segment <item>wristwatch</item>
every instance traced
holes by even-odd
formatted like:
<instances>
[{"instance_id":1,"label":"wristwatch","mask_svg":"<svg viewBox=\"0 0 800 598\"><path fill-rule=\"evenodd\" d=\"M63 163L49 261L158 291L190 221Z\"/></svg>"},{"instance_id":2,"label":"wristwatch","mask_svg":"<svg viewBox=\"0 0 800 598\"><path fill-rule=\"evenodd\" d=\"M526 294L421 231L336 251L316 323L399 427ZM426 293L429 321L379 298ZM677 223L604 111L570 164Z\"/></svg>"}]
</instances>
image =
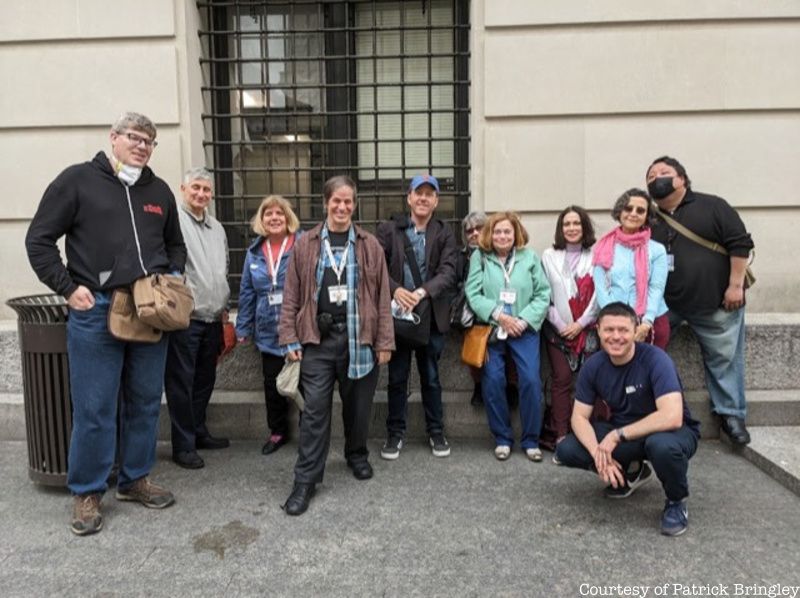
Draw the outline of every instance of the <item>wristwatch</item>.
<instances>
[{"instance_id":1,"label":"wristwatch","mask_svg":"<svg viewBox=\"0 0 800 598\"><path fill-rule=\"evenodd\" d=\"M623 428L618 428L614 431L616 431L618 438L621 442L627 441L627 439L624 433Z\"/></svg>"},{"instance_id":2,"label":"wristwatch","mask_svg":"<svg viewBox=\"0 0 800 598\"><path fill-rule=\"evenodd\" d=\"M426 294L426 290L420 287L413 292L418 295L421 299L425 298Z\"/></svg>"}]
</instances>

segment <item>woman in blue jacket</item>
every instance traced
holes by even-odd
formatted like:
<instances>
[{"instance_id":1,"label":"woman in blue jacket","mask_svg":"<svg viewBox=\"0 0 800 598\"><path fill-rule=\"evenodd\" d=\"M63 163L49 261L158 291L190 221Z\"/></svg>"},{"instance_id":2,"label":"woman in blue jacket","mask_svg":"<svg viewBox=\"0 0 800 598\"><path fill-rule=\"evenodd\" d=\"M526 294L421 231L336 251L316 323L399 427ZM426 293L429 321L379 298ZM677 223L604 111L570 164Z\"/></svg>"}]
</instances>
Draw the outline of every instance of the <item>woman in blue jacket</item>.
<instances>
[{"instance_id":1,"label":"woman in blue jacket","mask_svg":"<svg viewBox=\"0 0 800 598\"><path fill-rule=\"evenodd\" d=\"M289 440L288 401L277 392L276 379L284 364L285 353L278 344L278 327L283 296L283 288L288 261L296 241L302 233L299 229L299 221L287 200L277 195L270 195L263 200L251 222L252 229L259 236L247 250L241 280L236 328L238 341L242 343L252 339L261 353L267 419L270 435L262 449L262 454L267 455L276 451Z\"/></svg>"},{"instance_id":2,"label":"woman in blue jacket","mask_svg":"<svg viewBox=\"0 0 800 598\"><path fill-rule=\"evenodd\" d=\"M649 223L651 199L645 191L633 188L620 195L613 208L612 217L619 223L618 227L602 237L594 246L593 275L598 306L602 309L607 304L618 301L633 307L639 319L635 334L636 342L649 342L665 350L669 341L670 331L664 294L668 270L666 250L663 245L652 240Z\"/></svg>"}]
</instances>

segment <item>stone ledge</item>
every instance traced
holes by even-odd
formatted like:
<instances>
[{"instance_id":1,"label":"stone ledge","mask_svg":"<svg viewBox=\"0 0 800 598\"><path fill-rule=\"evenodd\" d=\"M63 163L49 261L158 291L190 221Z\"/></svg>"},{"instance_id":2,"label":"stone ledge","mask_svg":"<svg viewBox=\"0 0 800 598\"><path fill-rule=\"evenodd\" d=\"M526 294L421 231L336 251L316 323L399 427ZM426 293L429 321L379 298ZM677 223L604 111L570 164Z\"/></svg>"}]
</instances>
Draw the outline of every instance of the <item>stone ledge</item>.
<instances>
[{"instance_id":1,"label":"stone ledge","mask_svg":"<svg viewBox=\"0 0 800 598\"><path fill-rule=\"evenodd\" d=\"M738 449L742 455L794 493L800 495L800 446L797 441L800 436L800 425L776 427L750 427L751 443L745 447Z\"/></svg>"},{"instance_id":2,"label":"stone ledge","mask_svg":"<svg viewBox=\"0 0 800 598\"><path fill-rule=\"evenodd\" d=\"M747 315L746 388L767 390L800 388L800 314L781 314L770 313ZM259 390L262 386L260 355L256 348L251 344L237 347L219 366L217 386L218 390ZM686 326L677 331L669 347L669 353L675 361L687 390L702 390L705 386L699 347ZM21 363L15 322L4 320L0 326L0 392L20 393L22 386ZM450 333L440 363L440 376L444 390L452 392L470 392L471 381L466 368L460 361L461 336L457 333ZM549 375L546 356L543 352L542 376L546 386ZM416 368L412 368L411 389L419 389ZM378 388L385 388L387 383L386 367L382 370Z\"/></svg>"},{"instance_id":3,"label":"stone ledge","mask_svg":"<svg viewBox=\"0 0 800 598\"><path fill-rule=\"evenodd\" d=\"M266 415L262 391L215 391L208 409L208 425L214 434L237 439L261 439L267 435ZM753 426L800 426L800 390L778 390L774 391L752 391L748 393L748 425ZM469 402L471 392L445 392L443 396L445 415L445 429L448 436L464 438L489 438L489 433L484 409L471 406ZM25 417L22 393L2 393L0 397L0 440L25 440ZM689 391L686 395L692 415L701 422L701 431L704 439L719 438L719 423L710 411L708 395L703 391ZM407 437L425 439L424 413L419 392L409 395ZM371 438L384 438L388 405L385 391L377 391L372 410L370 432ZM342 437L341 403L336 395L333 404L332 433L335 437ZM165 401L162 396L159 438L166 441L170 438L169 419ZM519 419L515 410L511 417L515 432L519 434ZM296 429L297 411L291 407L292 429Z\"/></svg>"}]
</instances>

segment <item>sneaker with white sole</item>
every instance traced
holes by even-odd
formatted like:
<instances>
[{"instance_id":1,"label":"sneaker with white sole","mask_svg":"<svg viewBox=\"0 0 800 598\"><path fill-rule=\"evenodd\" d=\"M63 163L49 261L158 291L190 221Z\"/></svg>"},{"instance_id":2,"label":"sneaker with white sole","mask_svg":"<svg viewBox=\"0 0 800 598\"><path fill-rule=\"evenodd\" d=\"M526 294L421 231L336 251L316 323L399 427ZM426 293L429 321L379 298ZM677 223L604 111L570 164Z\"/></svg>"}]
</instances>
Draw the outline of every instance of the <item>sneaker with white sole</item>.
<instances>
[{"instance_id":1,"label":"sneaker with white sole","mask_svg":"<svg viewBox=\"0 0 800 598\"><path fill-rule=\"evenodd\" d=\"M679 501L673 501L667 500L665 506L662 517L661 526L661 534L669 536L678 536L685 532L688 526L688 509L686 499Z\"/></svg>"},{"instance_id":2,"label":"sneaker with white sole","mask_svg":"<svg viewBox=\"0 0 800 598\"><path fill-rule=\"evenodd\" d=\"M542 452L539 448L533 447L535 448L529 448L525 450L526 455L529 460L535 462L541 462L543 458Z\"/></svg>"},{"instance_id":3,"label":"sneaker with white sole","mask_svg":"<svg viewBox=\"0 0 800 598\"><path fill-rule=\"evenodd\" d=\"M497 459L501 461L505 461L509 458L511 451L510 447L506 445L497 445L494 450L494 454Z\"/></svg>"},{"instance_id":4,"label":"sneaker with white sole","mask_svg":"<svg viewBox=\"0 0 800 598\"><path fill-rule=\"evenodd\" d=\"M605 497L615 499L623 499L629 497L639 488L651 481L654 478L652 469L647 461L642 461L641 465L637 471L633 473L626 473L627 485L617 488L609 486L605 490Z\"/></svg>"},{"instance_id":5,"label":"sneaker with white sole","mask_svg":"<svg viewBox=\"0 0 800 598\"><path fill-rule=\"evenodd\" d=\"M381 449L380 457L386 460L394 460L398 459L404 443L402 438L395 436L389 436Z\"/></svg>"},{"instance_id":6,"label":"sneaker with white sole","mask_svg":"<svg viewBox=\"0 0 800 598\"><path fill-rule=\"evenodd\" d=\"M449 456L451 451L450 446L443 434L439 433L430 436L429 441L433 456L441 458Z\"/></svg>"}]
</instances>

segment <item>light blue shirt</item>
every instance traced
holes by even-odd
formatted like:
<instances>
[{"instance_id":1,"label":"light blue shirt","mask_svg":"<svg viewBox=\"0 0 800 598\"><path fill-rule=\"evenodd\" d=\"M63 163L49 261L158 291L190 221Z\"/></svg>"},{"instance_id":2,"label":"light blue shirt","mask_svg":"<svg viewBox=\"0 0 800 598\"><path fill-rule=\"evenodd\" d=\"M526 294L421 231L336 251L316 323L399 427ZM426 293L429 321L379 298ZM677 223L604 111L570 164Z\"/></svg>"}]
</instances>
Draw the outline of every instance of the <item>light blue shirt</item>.
<instances>
[{"instance_id":1,"label":"light blue shirt","mask_svg":"<svg viewBox=\"0 0 800 598\"><path fill-rule=\"evenodd\" d=\"M600 308L617 301L625 303L634 308L636 307L636 279L633 250L617 242L614 249L614 257L611 269L607 271L599 265L594 267L593 276L597 301ZM649 273L646 310L642 317L652 324L656 318L666 313L668 309L664 299L664 293L667 277L667 257L665 247L657 242L650 240L648 244Z\"/></svg>"}]
</instances>

